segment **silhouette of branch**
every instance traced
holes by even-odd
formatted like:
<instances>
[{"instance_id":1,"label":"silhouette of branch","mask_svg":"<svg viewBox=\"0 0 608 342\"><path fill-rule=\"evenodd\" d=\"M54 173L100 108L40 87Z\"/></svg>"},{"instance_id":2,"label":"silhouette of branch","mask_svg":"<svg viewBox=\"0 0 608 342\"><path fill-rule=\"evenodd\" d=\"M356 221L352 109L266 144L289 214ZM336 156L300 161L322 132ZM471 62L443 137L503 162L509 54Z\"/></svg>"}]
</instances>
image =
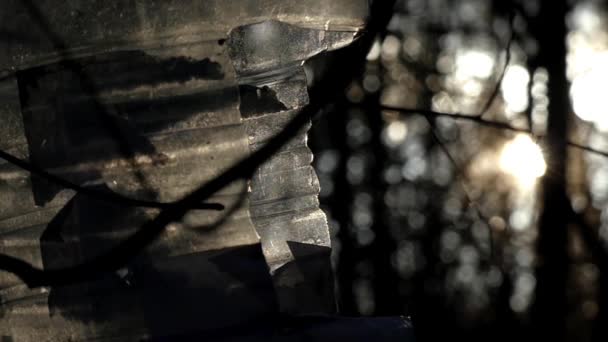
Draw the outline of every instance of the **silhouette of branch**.
<instances>
[{"instance_id":1,"label":"silhouette of branch","mask_svg":"<svg viewBox=\"0 0 608 342\"><path fill-rule=\"evenodd\" d=\"M479 115L474 116L457 113L447 113L423 109L403 108L392 106L382 105L380 109L395 111L403 115L411 114L424 116L427 121L431 126L431 132L434 138L440 146L455 168L456 174L461 174L461 167L444 143L436 133L434 125L431 119L442 118L449 118L455 120L460 120L473 122L483 126L520 133L529 134L536 138L544 137L533 134L529 129L517 128L507 123L488 120L483 118ZM605 265L608 260L608 251L601 247L601 243L593 236L591 228L587 225L583 218L572 210L571 216L576 224L580 227L582 236L590 248L592 248L595 256ZM608 157L608 152L597 150L587 146L567 140L566 142L569 147L578 149L605 157ZM463 188L469 204L474 206L479 217L487 223L489 220L485 217L476 204L471 198L468 193L465 185L463 184ZM492 231L490 228L490 257L493 258L493 246Z\"/></svg>"},{"instance_id":2,"label":"silhouette of branch","mask_svg":"<svg viewBox=\"0 0 608 342\"><path fill-rule=\"evenodd\" d=\"M46 36L61 57L61 63L73 72L77 76L84 91L91 96L92 102L96 110L93 111L99 118L104 128L111 136L116 141L120 151L131 163L135 176L146 192L153 194L153 191L147 182L145 176L137 166L134 159L136 155L129 143L125 133L115 120L116 115L110 115L109 109L117 113L121 112L114 106L106 107L102 105L98 98L99 90L91 78L84 72L79 64L74 59L69 51L69 47L58 34L54 32L49 22L33 1L29 0L24 0L20 2L35 23ZM47 175L39 174L44 178L51 180ZM96 194L90 193L91 195L96 196ZM52 180L57 180L56 177Z\"/></svg>"},{"instance_id":3,"label":"silhouette of branch","mask_svg":"<svg viewBox=\"0 0 608 342\"><path fill-rule=\"evenodd\" d=\"M54 46L57 51L61 54L64 65L77 74L86 91L91 95L98 114L105 127L115 140L117 140L122 153L128 157L127 160L131 161L133 167L136 171L136 176L141 184L146 184L145 177L136 166L133 158L135 154L130 148L128 141L122 134L120 129L111 116L106 111L105 107L99 102L97 94L99 93L94 83L71 58L68 52L68 47L58 35L54 33L46 19L34 3L29 0L25 0L21 2L30 15ZM16 157L5 151L0 150L0 158L49 182L78 192L97 199L128 205L155 208L165 208L168 204L155 201L140 200L131 198L114 193L98 191L75 184L64 178L54 175L39 167ZM203 204L196 204L196 209L223 210L223 204L215 203Z\"/></svg>"},{"instance_id":4,"label":"silhouette of branch","mask_svg":"<svg viewBox=\"0 0 608 342\"><path fill-rule=\"evenodd\" d=\"M219 175L180 200L169 204L152 220L146 223L136 232L118 245L88 261L73 266L60 269L40 269L27 262L11 256L0 254L0 269L13 273L30 287L62 285L92 279L101 273L114 271L122 267L161 234L167 225L181 219L196 204L204 201L215 193L234 181L251 178L257 168L275 154L301 130L319 110L332 100L343 93L356 72L360 72L364 64L366 55L377 32L388 24L395 0L375 1L372 6L367 29L357 42L334 53L340 57L334 60L330 68L321 87L310 90L310 103L285 125L285 127L258 150L235 164Z\"/></svg>"},{"instance_id":5,"label":"silhouette of branch","mask_svg":"<svg viewBox=\"0 0 608 342\"><path fill-rule=\"evenodd\" d=\"M487 225L489 232L489 258L491 261L494 257L493 236L489 218L485 216L476 201L474 201L464 181L462 179L460 183L469 206L473 208L479 218ZM463 174L462 165L450 151L447 146L442 140L436 130L436 126L429 115L424 117L430 126L431 130L431 134L433 138L438 144L453 166L455 170L455 178L457 178Z\"/></svg>"},{"instance_id":6,"label":"silhouette of branch","mask_svg":"<svg viewBox=\"0 0 608 342\"><path fill-rule=\"evenodd\" d=\"M536 138L542 139L545 136L532 133L527 129L515 127L507 123L503 122L495 121L484 119L478 116L455 113L448 113L424 109L405 108L386 105L382 105L381 109L399 112L404 115L420 115L432 118L447 118L455 120L469 121L487 127L531 135ZM568 146L608 158L608 152L600 150L568 140L567 141Z\"/></svg>"},{"instance_id":7,"label":"silhouette of branch","mask_svg":"<svg viewBox=\"0 0 608 342\"><path fill-rule=\"evenodd\" d=\"M0 150L0 158L5 160L10 163L35 175L43 178L48 181L69 189L73 190L96 199L118 204L143 207L156 208L164 208L168 206L168 203L162 203L154 201L139 200L123 196L114 192L105 192L77 185L63 178L50 173L43 169L20 159L4 151ZM195 209L218 210L223 210L224 206L219 203L200 203L196 205Z\"/></svg>"},{"instance_id":8,"label":"silhouette of branch","mask_svg":"<svg viewBox=\"0 0 608 342\"><path fill-rule=\"evenodd\" d=\"M501 71L497 80L494 88L491 94L486 102L484 106L477 116L480 117L484 116L489 110L491 106L497 97L499 92L511 59L511 46L514 39L514 33L513 22L515 18L515 9L511 10L509 15L510 31L508 40L504 50L505 52L505 60L504 65Z\"/></svg>"},{"instance_id":9,"label":"silhouette of branch","mask_svg":"<svg viewBox=\"0 0 608 342\"><path fill-rule=\"evenodd\" d=\"M489 111L491 106L497 97L502 83L511 59L511 46L514 39L514 22L516 11L512 8L509 12L509 19L510 29L509 36L505 48L505 62L493 89L485 104L477 115L470 115L466 116L461 114L456 114L450 115L452 117L472 119L497 126L508 129L515 129L508 124L503 125L496 122L487 121L481 118ZM440 147L455 169L456 177L462 176L462 170L461 163L457 161L439 135L436 130L436 126L433 120L439 117L449 115L446 113L441 113L427 110L423 110L425 118L431 129L431 135ZM461 180L461 185L469 206L473 207L479 218L485 222L489 230L489 245L490 259L494 259L494 252L492 230L488 218L484 215L479 207L470 194L465 183ZM399 112L404 113L410 110L404 110L400 108ZM415 114L420 114L420 112L411 112ZM386 105L383 109L387 109Z\"/></svg>"},{"instance_id":10,"label":"silhouette of branch","mask_svg":"<svg viewBox=\"0 0 608 342\"><path fill-rule=\"evenodd\" d=\"M211 224L203 226L196 227L196 232L207 232L215 229L219 227L228 221L234 213L235 213L241 208L248 198L248 190L249 188L248 183L244 182L243 188L239 193L238 199L230 206L226 208L222 213L221 217ZM188 226L186 229L190 229Z\"/></svg>"},{"instance_id":11,"label":"silhouette of branch","mask_svg":"<svg viewBox=\"0 0 608 342\"><path fill-rule=\"evenodd\" d=\"M122 133L120 128L111 115L107 112L107 108L102 105L98 98L99 91L93 81L74 60L69 51L69 46L67 46L60 36L54 32L50 24L37 6L30 0L23 0L21 3L26 9L29 15L39 27L53 45L55 49L61 56L61 63L77 75L84 91L90 95L97 110L95 112L100 118L105 128L119 144L122 153L130 160L135 156L135 152L131 148L126 138ZM135 173L142 183L145 182L144 177L139 170ZM113 106L112 110L117 110Z\"/></svg>"},{"instance_id":12,"label":"silhouette of branch","mask_svg":"<svg viewBox=\"0 0 608 342\"><path fill-rule=\"evenodd\" d=\"M0 269L14 273L30 287L47 286L52 286L93 279L97 275L102 272L110 272L120 268L158 237L168 224L181 219L196 204L206 200L215 193L236 180L250 178L258 167L267 160L304 127L308 121L320 108L318 102L312 102L299 113L277 134L261 148L246 158L240 161L201 187L180 200L168 204L153 220L146 223L135 233L123 242L98 256L75 266L54 270L40 269L20 259L6 255L0 255Z\"/></svg>"},{"instance_id":13,"label":"silhouette of branch","mask_svg":"<svg viewBox=\"0 0 608 342\"><path fill-rule=\"evenodd\" d=\"M608 152L603 151L595 149L591 147L574 142L568 140L567 143L570 147L576 148L581 150L608 158Z\"/></svg>"}]
</instances>

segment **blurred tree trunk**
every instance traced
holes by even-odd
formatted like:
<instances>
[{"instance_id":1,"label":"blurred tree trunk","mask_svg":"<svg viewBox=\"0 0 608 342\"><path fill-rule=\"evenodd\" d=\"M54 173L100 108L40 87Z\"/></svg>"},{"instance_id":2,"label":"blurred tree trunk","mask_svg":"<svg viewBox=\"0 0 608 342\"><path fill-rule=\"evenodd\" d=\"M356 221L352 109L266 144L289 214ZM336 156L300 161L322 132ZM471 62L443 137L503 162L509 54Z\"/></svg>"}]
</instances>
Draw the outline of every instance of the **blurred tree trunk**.
<instances>
[{"instance_id":1,"label":"blurred tree trunk","mask_svg":"<svg viewBox=\"0 0 608 342\"><path fill-rule=\"evenodd\" d=\"M389 159L385 146L382 141L382 132L385 125L379 107L381 92L379 91L366 97L363 103L364 112L368 114L368 122L372 137L370 142L370 146L373 160L370 170L371 177L370 186L373 201L372 210L374 218L371 228L375 236L374 240L370 246L371 261L373 266L374 281L373 281L375 304L375 315L382 315L399 314L401 305L398 300L398 290L399 278L391 262L392 256L396 249L396 242L390 233L386 219L386 207L384 201L385 194L388 188L383 176L385 168ZM384 25L378 31L378 37L383 41L387 34L387 26L394 13L395 1L376 1L377 10L385 15L382 19ZM378 73L382 78L385 71L381 63L378 63Z\"/></svg>"},{"instance_id":2,"label":"blurred tree trunk","mask_svg":"<svg viewBox=\"0 0 608 342\"><path fill-rule=\"evenodd\" d=\"M545 152L548 167L547 172L542 181L543 207L540 218L537 244L538 262L535 301L532 308L532 321L536 337L549 341L566 341L567 328L567 284L569 263L567 249L568 235L567 228L569 203L566 192L566 173L568 118L571 112L566 74L566 57L567 51L565 41L567 31L565 20L568 8L567 0L542 0L538 20L534 23L536 36L539 44L539 64L547 69L549 75L548 94L550 100Z\"/></svg>"},{"instance_id":3,"label":"blurred tree trunk","mask_svg":"<svg viewBox=\"0 0 608 342\"><path fill-rule=\"evenodd\" d=\"M383 175L389 159L386 148L382 141L382 132L384 128L384 121L378 108L381 92L377 92L366 97L363 106L364 112L368 114L368 122L372 137L370 144L370 157L372 158L370 172L371 177L369 182L373 203L372 211L374 216L372 230L375 236L374 240L370 246L370 256L374 271L374 295L376 303L375 315L392 315L400 313L401 303L397 300L398 292L399 278L391 260L398 245L391 235L386 215L387 211L384 200L388 185L385 181ZM385 70L379 62L379 74L384 76Z\"/></svg>"}]
</instances>

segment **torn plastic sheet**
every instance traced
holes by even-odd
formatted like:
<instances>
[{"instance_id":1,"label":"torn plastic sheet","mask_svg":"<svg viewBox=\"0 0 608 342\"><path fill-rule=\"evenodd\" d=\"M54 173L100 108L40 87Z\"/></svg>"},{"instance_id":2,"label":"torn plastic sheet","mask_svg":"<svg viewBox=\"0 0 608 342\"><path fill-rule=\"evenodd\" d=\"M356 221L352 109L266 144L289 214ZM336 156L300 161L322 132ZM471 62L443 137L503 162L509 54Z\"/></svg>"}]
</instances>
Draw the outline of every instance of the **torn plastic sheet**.
<instances>
[{"instance_id":1,"label":"torn plastic sheet","mask_svg":"<svg viewBox=\"0 0 608 342\"><path fill-rule=\"evenodd\" d=\"M335 310L330 254L331 242L326 218L318 204L319 182L311 164L313 156L306 144L306 129L292 139L288 144L257 171L251 182L251 212L253 221L261 237L265 255L271 269L281 309L290 313L331 312ZM257 149L282 128L308 101L305 76L301 66L304 60L322 51L341 47L354 39L354 32L326 32L322 30L306 29L274 21L270 21L237 28L231 32L228 41L231 56L239 77L242 109L246 129L252 149Z\"/></svg>"},{"instance_id":2,"label":"torn plastic sheet","mask_svg":"<svg viewBox=\"0 0 608 342\"><path fill-rule=\"evenodd\" d=\"M6 76L0 87L3 102L0 147L75 183L131 197L166 202L177 200L264 144L308 102L302 62L322 51L335 49L352 42L367 13L367 1L273 0L126 2L71 1L59 4L53 1L36 1L53 36L49 36L18 1L9 0L0 16L0 27L5 31L29 32L25 38L0 42L6 52L0 55L0 68ZM328 313L334 310L329 254L330 242L326 219L318 205L319 184L311 164L312 154L306 145L306 128L257 171L251 182L234 182L209 200L233 209L220 227L208 228L224 213L192 210L182 221L168 226L163 235L125 268L90 282L58 287L29 289L10 273L0 272L0 334L19 341L52 340L127 340L181 334L190 331L209 331L278 313ZM48 269L78 264L116 245L157 214L155 209L123 207L72 193L0 160L0 251ZM52 44L54 38L63 41L63 50ZM70 63L58 62L69 57Z\"/></svg>"}]
</instances>

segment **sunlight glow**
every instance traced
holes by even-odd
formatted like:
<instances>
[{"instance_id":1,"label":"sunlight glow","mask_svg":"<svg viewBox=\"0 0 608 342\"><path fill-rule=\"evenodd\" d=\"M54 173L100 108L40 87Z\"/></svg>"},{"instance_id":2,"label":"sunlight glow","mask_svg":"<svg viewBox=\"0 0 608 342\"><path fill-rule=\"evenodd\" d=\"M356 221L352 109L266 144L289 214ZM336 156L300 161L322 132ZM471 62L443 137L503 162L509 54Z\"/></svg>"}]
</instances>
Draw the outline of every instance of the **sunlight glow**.
<instances>
[{"instance_id":1,"label":"sunlight glow","mask_svg":"<svg viewBox=\"0 0 608 342\"><path fill-rule=\"evenodd\" d=\"M608 53L605 52L598 55L594 58L586 72L576 76L572 82L571 93L573 108L577 116L581 119L595 124L598 129L604 131L608 131L608 109L605 98L605 84L608 77Z\"/></svg>"},{"instance_id":2,"label":"sunlight glow","mask_svg":"<svg viewBox=\"0 0 608 342\"><path fill-rule=\"evenodd\" d=\"M509 111L518 113L525 111L528 106L528 85L530 81L530 75L525 67L518 65L512 65L507 68L501 87L503 97L506 103L506 106Z\"/></svg>"},{"instance_id":3,"label":"sunlight glow","mask_svg":"<svg viewBox=\"0 0 608 342\"><path fill-rule=\"evenodd\" d=\"M462 81L471 79L472 78L476 78L485 79L489 77L493 74L494 60L491 55L486 52L478 50L469 50L457 54L455 66L456 66L455 75L457 79Z\"/></svg>"},{"instance_id":4,"label":"sunlight glow","mask_svg":"<svg viewBox=\"0 0 608 342\"><path fill-rule=\"evenodd\" d=\"M573 11L571 15L572 22L577 29L589 33L594 33L597 29L601 27L602 21L600 16L598 13L598 9L596 5L589 3L584 3L578 5Z\"/></svg>"},{"instance_id":5,"label":"sunlight glow","mask_svg":"<svg viewBox=\"0 0 608 342\"><path fill-rule=\"evenodd\" d=\"M513 176L522 189L527 189L531 188L539 177L543 176L546 170L546 165L541 148L527 135L522 134L517 136L512 140L505 144L500 156L500 167L504 172Z\"/></svg>"},{"instance_id":6,"label":"sunlight glow","mask_svg":"<svg viewBox=\"0 0 608 342\"><path fill-rule=\"evenodd\" d=\"M408 132L406 123L402 121L393 121L384 129L382 139L383 137L384 142L387 146L394 147L401 145L405 141Z\"/></svg>"}]
</instances>

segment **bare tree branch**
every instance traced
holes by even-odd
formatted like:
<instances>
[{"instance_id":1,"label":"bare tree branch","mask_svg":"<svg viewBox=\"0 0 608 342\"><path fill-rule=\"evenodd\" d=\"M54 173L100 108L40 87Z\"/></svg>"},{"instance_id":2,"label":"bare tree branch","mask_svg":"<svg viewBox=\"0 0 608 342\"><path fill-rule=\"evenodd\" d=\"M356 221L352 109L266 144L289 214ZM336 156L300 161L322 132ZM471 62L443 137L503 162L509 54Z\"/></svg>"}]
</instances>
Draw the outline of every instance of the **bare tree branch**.
<instances>
[{"instance_id":1,"label":"bare tree branch","mask_svg":"<svg viewBox=\"0 0 608 342\"><path fill-rule=\"evenodd\" d=\"M136 153L131 147L126 136L109 111L119 112L116 107L106 108L98 99L99 90L91 78L82 70L69 51L69 47L65 43L60 36L53 31L49 22L33 1L29 0L23 0L21 3L27 12L61 56L63 64L78 76L84 91L90 95L97 110L93 111L99 118L102 125L117 143L121 153L126 157L135 171L134 175L147 192L153 193L145 176L135 162ZM116 201L122 204L158 208L165 208L166 204L153 201L146 201L129 198L116 194L109 194L80 186L60 177L51 174L42 168L20 159L15 156L0 150L0 158L46 180L51 183L82 193L88 196L102 200ZM201 209L223 210L223 205L215 203L198 205Z\"/></svg>"},{"instance_id":2,"label":"bare tree branch","mask_svg":"<svg viewBox=\"0 0 608 342\"><path fill-rule=\"evenodd\" d=\"M497 97L499 92L507 70L511 60L511 47L514 39L514 35L513 22L515 18L515 11L511 10L509 15L510 31L509 37L507 43L505 47L505 61L502 69L497 80L494 88L491 94L486 102L484 106L477 116L480 117L484 116L489 110L491 106Z\"/></svg>"},{"instance_id":3,"label":"bare tree branch","mask_svg":"<svg viewBox=\"0 0 608 342\"><path fill-rule=\"evenodd\" d=\"M493 236L491 226L488 219L483 213L476 201L474 201L465 182L461 178L460 183L468 203L467 205L475 210L478 217L487 225L489 232L489 258L491 261L494 257ZM450 151L437 132L435 124L430 116L424 116L430 126L433 139L436 141L455 169L455 178L459 177L464 174L463 172L462 165Z\"/></svg>"},{"instance_id":4,"label":"bare tree branch","mask_svg":"<svg viewBox=\"0 0 608 342\"><path fill-rule=\"evenodd\" d=\"M13 273L30 287L49 286L73 283L92 279L103 272L111 272L122 267L159 236L168 224L182 219L185 214L197 204L202 202L235 180L250 178L257 169L261 165L277 152L301 130L319 110L332 100L341 94L353 78L353 72L359 72L364 64L366 55L377 33L387 25L391 17L395 0L379 1L373 3L365 35L354 44L336 52L342 58L337 58L328 69L330 73L322 87L310 90L310 103L286 124L284 128L259 149L235 164L185 197L169 204L152 220L142 225L139 230L119 244L95 257L74 266L58 269L41 269L23 260L0 253L0 269Z\"/></svg>"},{"instance_id":5,"label":"bare tree branch","mask_svg":"<svg viewBox=\"0 0 608 342\"><path fill-rule=\"evenodd\" d=\"M474 122L482 126L503 130L527 134L539 139L541 139L545 136L535 134L530 132L529 129L519 128L504 122L495 121L484 119L478 116L462 114L460 113L448 113L424 109L404 108L382 104L381 109L399 112L404 115L420 115L432 118L447 118L455 120L460 120ZM608 152L600 150L569 140L567 140L567 144L569 147L578 149L608 158Z\"/></svg>"}]
</instances>

